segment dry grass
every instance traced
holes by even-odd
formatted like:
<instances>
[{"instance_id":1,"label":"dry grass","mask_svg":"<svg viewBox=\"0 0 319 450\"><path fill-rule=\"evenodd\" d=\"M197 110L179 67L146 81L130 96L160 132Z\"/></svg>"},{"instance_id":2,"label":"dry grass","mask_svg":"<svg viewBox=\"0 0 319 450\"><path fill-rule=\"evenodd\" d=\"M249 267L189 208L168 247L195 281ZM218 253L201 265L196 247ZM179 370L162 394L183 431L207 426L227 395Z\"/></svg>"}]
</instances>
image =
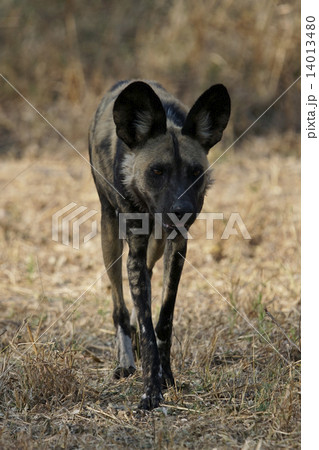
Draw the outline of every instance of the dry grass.
<instances>
[{"instance_id":1,"label":"dry grass","mask_svg":"<svg viewBox=\"0 0 319 450\"><path fill-rule=\"evenodd\" d=\"M224 83L230 91L232 102L232 118L226 138L230 143L238 136L285 90L300 76L300 2L277 2L273 0L240 0L209 0L172 0L144 1L92 0L89 4L83 0L47 3L34 0L18 3L14 0L4 0L0 7L0 48L1 72L54 123L61 132L65 132L73 144L84 141L87 123L103 93L117 80L135 78L155 79L186 103L190 105L200 93L214 83ZM36 126L32 123L32 142L25 146L25 137L30 135L30 112L20 113L17 120L17 109L21 107L13 90L0 79L0 151L11 154L34 153L42 154L47 142L40 124ZM262 133L300 128L300 89L296 85L254 128L254 132ZM94 102L89 102L93 95L97 96Z\"/></svg>"},{"instance_id":2,"label":"dry grass","mask_svg":"<svg viewBox=\"0 0 319 450\"><path fill-rule=\"evenodd\" d=\"M290 157L275 150L293 141L290 134L278 139L251 138L249 150L230 151L215 167L216 182L206 199L205 211L224 212L226 221L233 210L240 213L252 237L249 242L235 235L226 240L220 239L225 224L216 220L214 241L205 241L205 225L202 221L194 225L187 258L195 268L186 263L179 291L174 324L173 359L176 387L165 394L165 405L150 414L143 414L136 409L142 389L141 372L126 380L115 381L112 377L116 357L109 284L106 275L99 279L103 271L99 237L94 238L77 250L51 241L51 215L72 200L91 209L99 207L88 165L76 155L67 158L59 152L56 156L5 162L0 169L1 186L11 180L25 168L30 167L7 186L1 200L1 293L1 375L0 394L1 448L264 448L298 448L300 440L300 374L299 353L293 344L300 345L299 278L299 171L297 135ZM153 283L153 308L155 317L160 309L161 263L155 269ZM240 315L226 303L222 296L238 310ZM125 276L125 292L128 299L127 279ZM81 297L82 293L98 279L96 283ZM278 324L265 312L266 307Z\"/></svg>"}]
</instances>

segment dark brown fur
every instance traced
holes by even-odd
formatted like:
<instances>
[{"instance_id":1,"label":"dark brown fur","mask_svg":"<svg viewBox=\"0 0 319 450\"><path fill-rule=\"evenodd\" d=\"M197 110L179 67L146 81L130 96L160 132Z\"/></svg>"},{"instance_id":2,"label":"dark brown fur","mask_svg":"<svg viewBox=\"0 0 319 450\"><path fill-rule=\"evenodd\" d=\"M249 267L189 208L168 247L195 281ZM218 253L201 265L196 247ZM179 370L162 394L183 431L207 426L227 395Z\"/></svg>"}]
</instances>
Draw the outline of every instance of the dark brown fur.
<instances>
[{"instance_id":1,"label":"dark brown fur","mask_svg":"<svg viewBox=\"0 0 319 450\"><path fill-rule=\"evenodd\" d=\"M104 261L111 283L114 306L113 319L117 331L119 364L115 372L116 377L127 376L135 371L131 338L136 332L136 316L139 326L144 385L144 391L140 405L144 410L157 407L162 398L162 386L175 384L170 365L170 352L174 306L187 246L187 237L184 232L195 220L202 207L209 180L207 153L221 138L230 116L230 101L226 88L221 85L212 86L199 98L190 111L156 82L126 81L116 84L103 98L90 128L89 142L92 171L102 208L101 234ZM149 233L139 234L133 231L142 227L139 219L130 221L126 237L129 247L127 266L130 288L135 310L132 314L131 321L123 297L121 256L123 249L123 239L119 239L119 214L146 213L149 227ZM164 265L163 302L158 322L154 331L151 314L151 277L153 266L164 253ZM162 237L158 239L154 231L155 217L162 217Z\"/></svg>"}]
</instances>

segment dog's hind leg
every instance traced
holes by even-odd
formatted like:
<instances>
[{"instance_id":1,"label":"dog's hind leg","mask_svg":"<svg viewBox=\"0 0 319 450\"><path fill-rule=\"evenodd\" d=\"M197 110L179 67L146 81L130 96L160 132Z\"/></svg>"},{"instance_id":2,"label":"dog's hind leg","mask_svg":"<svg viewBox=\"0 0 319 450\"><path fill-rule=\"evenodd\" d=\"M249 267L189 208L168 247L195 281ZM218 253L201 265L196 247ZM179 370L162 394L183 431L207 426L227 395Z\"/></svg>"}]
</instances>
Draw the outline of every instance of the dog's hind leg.
<instances>
[{"instance_id":1,"label":"dog's hind leg","mask_svg":"<svg viewBox=\"0 0 319 450\"><path fill-rule=\"evenodd\" d=\"M162 305L158 322L155 329L162 370L162 381L163 387L171 385L175 385L170 363L170 354L172 333L172 329L174 309L178 286L180 279L186 254L187 245L187 241L180 235L173 240L167 239L164 254L164 275Z\"/></svg>"},{"instance_id":2,"label":"dog's hind leg","mask_svg":"<svg viewBox=\"0 0 319 450\"><path fill-rule=\"evenodd\" d=\"M118 365L114 373L115 378L125 377L135 372L135 365L131 342L130 323L129 314L124 301L122 285L122 261L123 241L118 237L119 230L118 219L114 210L105 198L101 199L102 207L101 228L102 246L104 262L111 283L113 303L113 320L117 335L118 361Z\"/></svg>"},{"instance_id":3,"label":"dog's hind leg","mask_svg":"<svg viewBox=\"0 0 319 450\"><path fill-rule=\"evenodd\" d=\"M155 232L153 232L150 237L148 244L147 253L147 268L151 278L152 274L152 271L155 264L162 256L164 251L165 245L165 240L162 238L155 238L154 233Z\"/></svg>"}]
</instances>

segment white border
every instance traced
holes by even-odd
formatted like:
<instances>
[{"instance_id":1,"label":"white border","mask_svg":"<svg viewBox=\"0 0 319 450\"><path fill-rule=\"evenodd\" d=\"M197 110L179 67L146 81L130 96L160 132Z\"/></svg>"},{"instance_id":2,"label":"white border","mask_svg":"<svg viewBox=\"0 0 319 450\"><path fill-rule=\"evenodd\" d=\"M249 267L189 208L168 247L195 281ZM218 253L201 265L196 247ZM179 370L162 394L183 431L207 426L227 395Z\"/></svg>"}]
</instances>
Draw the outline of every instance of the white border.
<instances>
[{"instance_id":1,"label":"white border","mask_svg":"<svg viewBox=\"0 0 319 450\"><path fill-rule=\"evenodd\" d=\"M319 316L319 295L317 285L317 281L319 277L319 249L317 231L319 224L318 210L319 186L319 138L313 139L308 139L307 122L308 111L307 100L310 93L314 94L318 100L319 94L319 15L315 0L301 0L301 87L302 91L301 102L301 164L302 170L301 183L302 193L301 197L302 205L302 229L301 233L302 247L301 259L302 269L302 320L302 429L302 449L312 449L316 447L318 440L318 403L319 379L317 367ZM316 77L306 78L306 52L306 38L306 16L315 16L315 44L316 56L315 67ZM319 135L319 108L316 108L316 135ZM312 82L312 89L309 87Z\"/></svg>"}]
</instances>

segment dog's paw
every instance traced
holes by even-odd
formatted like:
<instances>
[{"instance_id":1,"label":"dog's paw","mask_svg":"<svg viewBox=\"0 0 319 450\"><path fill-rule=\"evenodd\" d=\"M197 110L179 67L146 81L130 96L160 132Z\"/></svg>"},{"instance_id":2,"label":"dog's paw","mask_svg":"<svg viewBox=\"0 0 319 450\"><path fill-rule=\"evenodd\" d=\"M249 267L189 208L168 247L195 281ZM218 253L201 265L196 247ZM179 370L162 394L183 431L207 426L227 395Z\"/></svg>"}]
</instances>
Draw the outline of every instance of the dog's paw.
<instances>
[{"instance_id":1,"label":"dog's paw","mask_svg":"<svg viewBox=\"0 0 319 450\"><path fill-rule=\"evenodd\" d=\"M160 392L156 392L146 395L148 394L143 394L140 402L138 407L141 409L150 411L151 410L158 407L160 403L164 400L162 393L159 391Z\"/></svg>"},{"instance_id":2,"label":"dog's paw","mask_svg":"<svg viewBox=\"0 0 319 450\"><path fill-rule=\"evenodd\" d=\"M117 379L128 377L136 372L136 368L132 366L127 367L129 368L118 366L117 366L114 371L114 378Z\"/></svg>"}]
</instances>

